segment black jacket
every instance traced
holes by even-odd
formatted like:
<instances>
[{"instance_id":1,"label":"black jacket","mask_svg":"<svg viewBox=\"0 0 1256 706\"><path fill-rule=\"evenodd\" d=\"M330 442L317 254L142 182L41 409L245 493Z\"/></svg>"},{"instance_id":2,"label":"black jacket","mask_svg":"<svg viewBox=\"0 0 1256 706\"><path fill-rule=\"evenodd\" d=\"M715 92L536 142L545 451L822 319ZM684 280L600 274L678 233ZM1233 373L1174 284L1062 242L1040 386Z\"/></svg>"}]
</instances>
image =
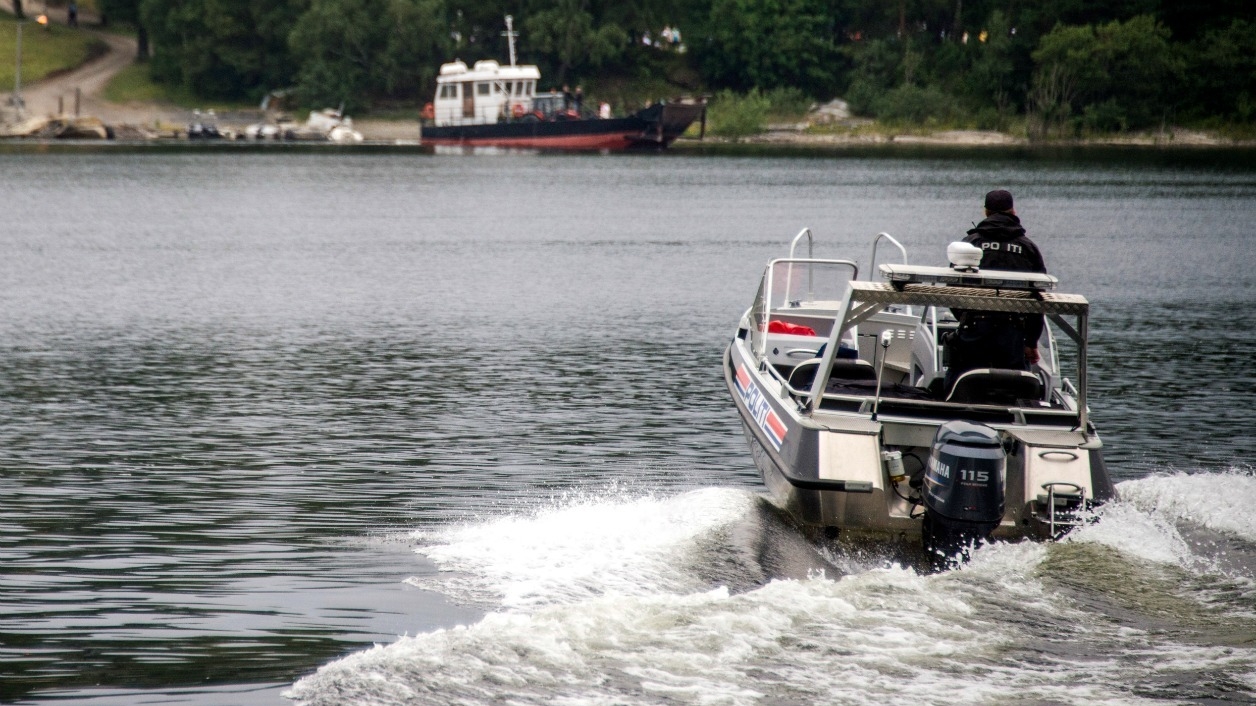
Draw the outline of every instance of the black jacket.
<instances>
[{"instance_id":1,"label":"black jacket","mask_svg":"<svg viewBox=\"0 0 1256 706\"><path fill-rule=\"evenodd\" d=\"M1047 270L1042 256L1036 245L1030 240L1016 215L1008 213L995 212L968 231L964 241L982 249L981 269L1037 272L1045 274ZM1021 318L1026 344L1035 347L1046 323L1042 316L1025 316Z\"/></svg>"},{"instance_id":2,"label":"black jacket","mask_svg":"<svg viewBox=\"0 0 1256 706\"><path fill-rule=\"evenodd\" d=\"M994 213L968 231L964 241L970 243L984 250L980 268L989 269L1046 273L1045 263L1038 248L1028 237L1017 216L1007 213Z\"/></svg>"}]
</instances>

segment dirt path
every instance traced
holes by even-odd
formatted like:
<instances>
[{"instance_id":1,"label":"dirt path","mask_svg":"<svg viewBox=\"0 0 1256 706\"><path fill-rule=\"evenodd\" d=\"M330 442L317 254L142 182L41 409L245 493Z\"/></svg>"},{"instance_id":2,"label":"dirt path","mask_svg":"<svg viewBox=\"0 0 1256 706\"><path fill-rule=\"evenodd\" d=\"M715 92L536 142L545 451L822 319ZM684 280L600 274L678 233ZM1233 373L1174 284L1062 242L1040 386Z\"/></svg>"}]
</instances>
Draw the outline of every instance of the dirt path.
<instances>
[{"instance_id":1,"label":"dirt path","mask_svg":"<svg viewBox=\"0 0 1256 706\"><path fill-rule=\"evenodd\" d=\"M119 72L133 63L136 50L135 39L91 30L82 30L92 34L107 44L110 50L103 55L71 71L22 87L27 115L38 116L56 115L60 106L64 113L72 114L75 109L76 92L80 99L78 108L80 114L97 116L106 122L119 122L118 109L123 107L108 103L101 97L104 87Z\"/></svg>"},{"instance_id":2,"label":"dirt path","mask_svg":"<svg viewBox=\"0 0 1256 706\"><path fill-rule=\"evenodd\" d=\"M92 28L99 23L98 17L80 10L78 30L101 40L108 48L107 52L70 71L21 86L26 117L43 117L57 115L59 107L64 114L74 114L77 96L79 114L99 117L108 124L152 125L157 120L185 122L184 112L176 109L164 110L151 105L128 105L111 103L103 99L102 92L112 78L135 61L137 46L135 38L101 31ZM27 17L32 21L23 28L26 34L41 31L33 19L45 8L28 0L23 4ZM67 19L66 7L48 6L49 22L64 25ZM0 9L13 12L12 0L0 0ZM6 92L0 101L7 104L10 94Z\"/></svg>"}]
</instances>

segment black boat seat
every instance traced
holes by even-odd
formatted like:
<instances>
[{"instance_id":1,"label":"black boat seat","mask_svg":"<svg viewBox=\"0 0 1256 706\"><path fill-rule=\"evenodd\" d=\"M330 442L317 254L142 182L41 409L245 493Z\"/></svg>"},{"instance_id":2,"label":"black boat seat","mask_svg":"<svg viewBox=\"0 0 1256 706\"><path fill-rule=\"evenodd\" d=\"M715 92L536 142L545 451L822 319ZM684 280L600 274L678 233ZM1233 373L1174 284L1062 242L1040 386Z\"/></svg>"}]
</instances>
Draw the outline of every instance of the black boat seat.
<instances>
[{"instance_id":1,"label":"black boat seat","mask_svg":"<svg viewBox=\"0 0 1256 706\"><path fill-rule=\"evenodd\" d=\"M957 379L945 401L957 403L1013 405L1022 400L1037 400L1043 397L1043 383L1039 377L1030 372L1016 369L980 368L965 372Z\"/></svg>"},{"instance_id":2,"label":"black boat seat","mask_svg":"<svg viewBox=\"0 0 1256 706\"><path fill-rule=\"evenodd\" d=\"M836 380L876 380L876 372L871 363L861 359L834 359L830 378ZM808 390L813 383L822 358L814 358L801 362L790 374L788 380L790 386L798 390Z\"/></svg>"}]
</instances>

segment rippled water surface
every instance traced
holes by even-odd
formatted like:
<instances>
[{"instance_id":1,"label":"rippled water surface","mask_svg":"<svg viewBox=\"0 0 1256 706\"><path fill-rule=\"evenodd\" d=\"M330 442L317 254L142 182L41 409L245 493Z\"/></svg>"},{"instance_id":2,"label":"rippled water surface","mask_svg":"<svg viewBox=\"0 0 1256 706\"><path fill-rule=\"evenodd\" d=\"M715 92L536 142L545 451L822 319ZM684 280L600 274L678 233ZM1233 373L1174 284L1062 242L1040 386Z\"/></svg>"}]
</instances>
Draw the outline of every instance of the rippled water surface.
<instances>
[{"instance_id":1,"label":"rippled water surface","mask_svg":"<svg viewBox=\"0 0 1256 706\"><path fill-rule=\"evenodd\" d=\"M985 153L821 157L466 155L270 151L8 151L0 155L0 702L240 704L697 704L1250 703L1256 700L1256 490L1250 455L1256 444L1256 164L1249 160L1112 153L1099 158ZM765 265L804 226L818 234L818 254L866 260L872 234L893 232L919 262L937 264L993 187L1007 187L1054 275L1093 302L1092 408L1122 500L1065 543L987 546L962 570L926 576L879 550L812 545L767 503L721 379L719 356Z\"/></svg>"}]
</instances>

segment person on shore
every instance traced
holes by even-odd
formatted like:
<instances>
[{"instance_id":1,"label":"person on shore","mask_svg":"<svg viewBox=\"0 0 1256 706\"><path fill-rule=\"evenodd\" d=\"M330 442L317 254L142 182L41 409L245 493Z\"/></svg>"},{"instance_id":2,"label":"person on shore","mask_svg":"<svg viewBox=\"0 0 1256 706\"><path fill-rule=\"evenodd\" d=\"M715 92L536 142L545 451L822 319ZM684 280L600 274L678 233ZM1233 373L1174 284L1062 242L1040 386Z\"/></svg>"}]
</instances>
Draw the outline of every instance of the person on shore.
<instances>
[{"instance_id":1,"label":"person on shore","mask_svg":"<svg viewBox=\"0 0 1256 706\"><path fill-rule=\"evenodd\" d=\"M944 383L948 395L958 377L969 370L986 367L1025 370L1039 361L1038 343L1045 325L1043 315L1026 315L968 310L954 310L960 326L947 340L946 347L949 362ZM987 269L1046 273L1045 262L1036 244L1029 238L1016 213L1012 193L1001 189L987 192L984 203L984 219L968 231L964 241L982 249L981 269Z\"/></svg>"},{"instance_id":2,"label":"person on shore","mask_svg":"<svg viewBox=\"0 0 1256 706\"><path fill-rule=\"evenodd\" d=\"M575 90L573 101L574 101L574 109L578 115L582 115L583 99L583 91L582 87L578 85Z\"/></svg>"},{"instance_id":3,"label":"person on shore","mask_svg":"<svg viewBox=\"0 0 1256 706\"><path fill-rule=\"evenodd\" d=\"M77 27L78 25L77 17L78 13L77 3L72 0L67 7L67 25L70 27Z\"/></svg>"}]
</instances>

